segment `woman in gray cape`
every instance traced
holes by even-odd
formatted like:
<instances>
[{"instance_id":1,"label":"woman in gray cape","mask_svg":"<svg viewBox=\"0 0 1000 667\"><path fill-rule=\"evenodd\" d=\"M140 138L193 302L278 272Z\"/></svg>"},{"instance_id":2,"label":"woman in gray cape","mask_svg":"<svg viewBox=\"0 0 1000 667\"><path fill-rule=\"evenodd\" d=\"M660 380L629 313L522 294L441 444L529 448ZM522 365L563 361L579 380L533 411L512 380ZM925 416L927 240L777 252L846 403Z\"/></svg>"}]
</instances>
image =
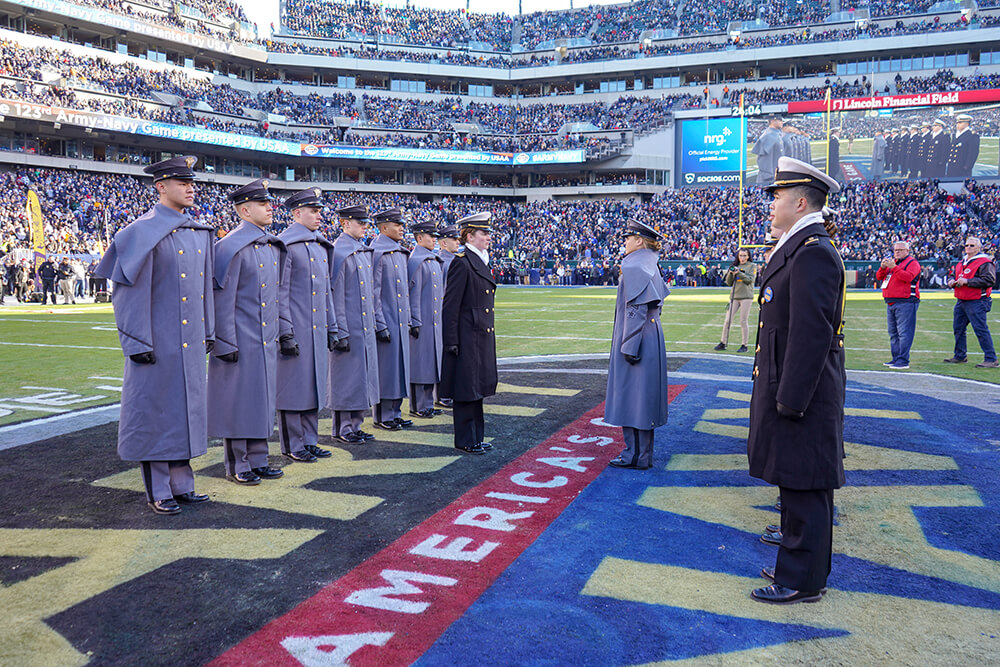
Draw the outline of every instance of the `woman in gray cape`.
<instances>
[{"instance_id":1,"label":"woman in gray cape","mask_svg":"<svg viewBox=\"0 0 1000 667\"><path fill-rule=\"evenodd\" d=\"M625 256L621 265L622 274L618 286L604 419L607 423L622 426L626 447L619 457L609 462L613 467L647 469L652 466L654 429L666 423L668 399L666 352L660 317L662 301L670 293L659 271L658 262L661 234L637 220L629 220L626 231Z\"/></svg>"}]
</instances>

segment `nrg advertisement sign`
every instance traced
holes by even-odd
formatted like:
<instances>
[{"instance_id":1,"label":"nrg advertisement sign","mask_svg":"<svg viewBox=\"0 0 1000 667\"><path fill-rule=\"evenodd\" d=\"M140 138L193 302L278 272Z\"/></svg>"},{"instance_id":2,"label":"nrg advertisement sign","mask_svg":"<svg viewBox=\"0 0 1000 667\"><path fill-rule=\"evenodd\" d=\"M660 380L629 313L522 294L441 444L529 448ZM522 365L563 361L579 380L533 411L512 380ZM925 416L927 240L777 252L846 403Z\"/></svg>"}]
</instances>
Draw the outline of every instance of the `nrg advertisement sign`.
<instances>
[{"instance_id":1,"label":"nrg advertisement sign","mask_svg":"<svg viewBox=\"0 0 1000 667\"><path fill-rule=\"evenodd\" d=\"M745 155L740 146L745 134L741 127L742 120L737 118L686 119L680 123L680 144L679 159L680 163L678 171L681 175L680 187L737 184L743 164L741 158Z\"/></svg>"}]
</instances>

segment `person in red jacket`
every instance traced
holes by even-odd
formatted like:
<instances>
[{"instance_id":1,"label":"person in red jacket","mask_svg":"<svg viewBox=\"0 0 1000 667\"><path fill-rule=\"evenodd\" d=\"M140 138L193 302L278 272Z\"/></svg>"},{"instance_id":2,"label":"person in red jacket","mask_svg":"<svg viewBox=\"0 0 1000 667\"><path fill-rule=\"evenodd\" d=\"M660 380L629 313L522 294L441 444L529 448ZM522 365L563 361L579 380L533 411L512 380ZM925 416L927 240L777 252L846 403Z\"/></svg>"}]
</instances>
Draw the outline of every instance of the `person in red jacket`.
<instances>
[{"instance_id":1,"label":"person in red jacket","mask_svg":"<svg viewBox=\"0 0 1000 667\"><path fill-rule=\"evenodd\" d=\"M948 282L948 287L953 288L957 300L954 308L953 325L955 337L954 357L943 360L947 363L967 363L966 327L971 323L984 354L984 362L976 365L977 368L998 368L997 358L991 335L988 328L987 315L991 308L991 291L996 278L996 268L991 257L982 252L982 245L980 239L971 236L966 239L964 249L966 254L954 269L954 278Z\"/></svg>"},{"instance_id":2,"label":"person in red jacket","mask_svg":"<svg viewBox=\"0 0 1000 667\"><path fill-rule=\"evenodd\" d=\"M910 245L904 241L896 241L893 245L893 258L883 259L875 277L887 306L887 321L892 359L883 365L895 370L909 369L909 357L914 335L916 318L920 298L919 291L920 265L910 254Z\"/></svg>"}]
</instances>

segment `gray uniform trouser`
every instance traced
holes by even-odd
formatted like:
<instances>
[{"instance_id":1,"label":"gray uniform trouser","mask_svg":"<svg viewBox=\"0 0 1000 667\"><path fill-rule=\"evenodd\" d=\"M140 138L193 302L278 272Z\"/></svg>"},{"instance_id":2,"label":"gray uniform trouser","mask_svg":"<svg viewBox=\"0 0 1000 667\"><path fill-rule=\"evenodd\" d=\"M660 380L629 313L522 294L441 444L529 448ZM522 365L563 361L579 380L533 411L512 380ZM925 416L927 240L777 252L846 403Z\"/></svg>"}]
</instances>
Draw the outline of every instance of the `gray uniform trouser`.
<instances>
[{"instance_id":1,"label":"gray uniform trouser","mask_svg":"<svg viewBox=\"0 0 1000 667\"><path fill-rule=\"evenodd\" d=\"M375 422L391 422L397 418L401 418L402 414L401 412L402 398L398 399L381 399L378 404L373 407L373 417Z\"/></svg>"},{"instance_id":2,"label":"gray uniform trouser","mask_svg":"<svg viewBox=\"0 0 1000 667\"><path fill-rule=\"evenodd\" d=\"M194 491L194 475L188 459L178 461L142 461L141 465L143 481L148 502L170 499L174 496Z\"/></svg>"},{"instance_id":3,"label":"gray uniform trouser","mask_svg":"<svg viewBox=\"0 0 1000 667\"><path fill-rule=\"evenodd\" d=\"M279 440L282 453L286 454L303 451L307 445L318 445L318 409L301 411L278 411L279 419Z\"/></svg>"},{"instance_id":4,"label":"gray uniform trouser","mask_svg":"<svg viewBox=\"0 0 1000 667\"><path fill-rule=\"evenodd\" d=\"M268 465L268 444L266 439L228 439L224 441L224 462L226 474L231 475L246 472L253 468L264 467Z\"/></svg>"},{"instance_id":5,"label":"gray uniform trouser","mask_svg":"<svg viewBox=\"0 0 1000 667\"><path fill-rule=\"evenodd\" d=\"M333 436L337 435L346 436L360 430L366 414L367 410L355 410L351 411L339 410L333 410Z\"/></svg>"},{"instance_id":6,"label":"gray uniform trouser","mask_svg":"<svg viewBox=\"0 0 1000 667\"><path fill-rule=\"evenodd\" d=\"M425 384L411 383L411 394L410 398L411 404L411 411L419 412L433 408L434 400L434 384Z\"/></svg>"},{"instance_id":7,"label":"gray uniform trouser","mask_svg":"<svg viewBox=\"0 0 1000 667\"><path fill-rule=\"evenodd\" d=\"M653 462L653 451L654 429L640 429L629 427L623 427L623 435L626 447L620 456L627 464L639 466L651 466Z\"/></svg>"}]
</instances>

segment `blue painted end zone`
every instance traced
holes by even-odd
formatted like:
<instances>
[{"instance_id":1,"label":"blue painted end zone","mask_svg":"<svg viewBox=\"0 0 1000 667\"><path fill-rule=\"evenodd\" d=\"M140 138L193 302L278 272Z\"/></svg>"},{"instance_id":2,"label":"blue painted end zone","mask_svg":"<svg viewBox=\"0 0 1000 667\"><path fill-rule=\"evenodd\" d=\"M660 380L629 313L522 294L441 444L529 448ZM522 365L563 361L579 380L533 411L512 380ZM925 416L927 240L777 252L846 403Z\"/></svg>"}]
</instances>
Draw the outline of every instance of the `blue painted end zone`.
<instances>
[{"instance_id":1,"label":"blue painted end zone","mask_svg":"<svg viewBox=\"0 0 1000 667\"><path fill-rule=\"evenodd\" d=\"M780 623L581 594L586 584L606 557L753 578L762 565L773 565L776 549L761 543L752 532L636 504L649 487L717 487L724 500L728 489L767 486L740 470L666 471L673 454L745 455L745 444L737 439L693 430L706 416L706 410L747 407L747 402L718 396L719 390L749 394L748 365L719 358L690 360L671 380L688 386L671 405L670 423L657 431L655 467L647 472L607 469L437 642L417 663L421 665L464 665L490 645L492 664L635 664L710 655L849 634L847 630L813 627L803 623ZM940 568L925 572L844 553L843 527L836 528L833 570L829 583L832 589L1000 610L1000 503L1000 448L987 441L996 437L996 416L929 398L851 382L847 395L847 407L918 412L921 418L847 417L845 441L951 458L955 465L926 466L927 459L907 461L907 469L848 470L848 485L855 488L838 492L844 504L853 494L873 493L872 513L855 508L841 520L873 536L871 545L853 545L855 551L877 553L890 562L897 520L905 524L907 515L879 515L878 503L898 501L911 487L934 487L967 499L962 507L912 506L912 510L926 541L911 551L944 549ZM969 562L983 566L988 581L983 587L960 583ZM717 423L746 427L747 418L717 419ZM708 379L684 378L684 374L721 377Z\"/></svg>"}]
</instances>

